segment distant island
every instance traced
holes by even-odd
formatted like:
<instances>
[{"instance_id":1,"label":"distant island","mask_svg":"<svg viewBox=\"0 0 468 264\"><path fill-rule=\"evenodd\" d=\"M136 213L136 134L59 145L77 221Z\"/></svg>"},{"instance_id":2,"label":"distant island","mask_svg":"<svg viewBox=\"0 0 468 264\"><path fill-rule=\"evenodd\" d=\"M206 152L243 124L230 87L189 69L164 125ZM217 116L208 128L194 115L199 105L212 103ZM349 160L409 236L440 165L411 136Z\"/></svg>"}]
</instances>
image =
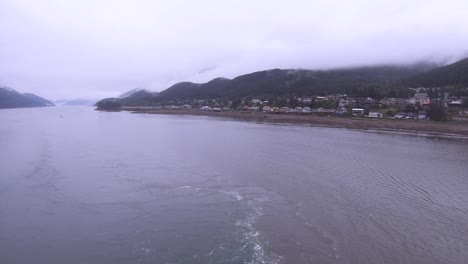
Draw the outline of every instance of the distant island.
<instances>
[{"instance_id":1,"label":"distant island","mask_svg":"<svg viewBox=\"0 0 468 264\"><path fill-rule=\"evenodd\" d=\"M54 106L54 103L48 100L36 95L32 93L21 93L13 89L8 87L4 87L0 86L0 109L13 108L41 107Z\"/></svg>"}]
</instances>

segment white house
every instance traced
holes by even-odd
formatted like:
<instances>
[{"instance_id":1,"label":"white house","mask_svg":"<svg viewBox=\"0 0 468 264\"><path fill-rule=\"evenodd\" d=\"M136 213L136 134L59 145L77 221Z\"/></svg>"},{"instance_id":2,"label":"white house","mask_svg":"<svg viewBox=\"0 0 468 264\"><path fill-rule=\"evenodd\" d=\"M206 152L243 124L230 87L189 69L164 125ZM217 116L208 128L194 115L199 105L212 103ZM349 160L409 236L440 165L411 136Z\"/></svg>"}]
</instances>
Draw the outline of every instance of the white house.
<instances>
[{"instance_id":1,"label":"white house","mask_svg":"<svg viewBox=\"0 0 468 264\"><path fill-rule=\"evenodd\" d=\"M394 115L394 118L397 119L405 119L407 115L404 113L398 113Z\"/></svg>"},{"instance_id":2,"label":"white house","mask_svg":"<svg viewBox=\"0 0 468 264\"><path fill-rule=\"evenodd\" d=\"M348 101L344 99L339 99L339 107L346 107L348 105Z\"/></svg>"},{"instance_id":3,"label":"white house","mask_svg":"<svg viewBox=\"0 0 468 264\"><path fill-rule=\"evenodd\" d=\"M366 117L373 118L382 118L383 116L384 115L379 112L369 112L368 116Z\"/></svg>"},{"instance_id":4,"label":"white house","mask_svg":"<svg viewBox=\"0 0 468 264\"><path fill-rule=\"evenodd\" d=\"M352 115L355 116L360 116L364 115L365 111L365 109L361 108L352 108Z\"/></svg>"},{"instance_id":5,"label":"white house","mask_svg":"<svg viewBox=\"0 0 468 264\"><path fill-rule=\"evenodd\" d=\"M293 109L286 107L281 107L279 110L280 113L289 113L294 111Z\"/></svg>"},{"instance_id":6,"label":"white house","mask_svg":"<svg viewBox=\"0 0 468 264\"><path fill-rule=\"evenodd\" d=\"M296 107L294 110L294 112L298 113L302 113L303 108L301 107Z\"/></svg>"},{"instance_id":7,"label":"white house","mask_svg":"<svg viewBox=\"0 0 468 264\"><path fill-rule=\"evenodd\" d=\"M264 106L262 110L264 112L268 112L272 111L272 108L269 106Z\"/></svg>"},{"instance_id":8,"label":"white house","mask_svg":"<svg viewBox=\"0 0 468 264\"><path fill-rule=\"evenodd\" d=\"M453 100L447 104L449 105L447 106L454 107L461 107L463 103L462 100Z\"/></svg>"},{"instance_id":9,"label":"white house","mask_svg":"<svg viewBox=\"0 0 468 264\"><path fill-rule=\"evenodd\" d=\"M426 120L427 118L427 113L424 111L419 111L417 118L417 119L422 120Z\"/></svg>"},{"instance_id":10,"label":"white house","mask_svg":"<svg viewBox=\"0 0 468 264\"><path fill-rule=\"evenodd\" d=\"M305 107L302 109L302 113L312 113L312 109L309 107Z\"/></svg>"}]
</instances>

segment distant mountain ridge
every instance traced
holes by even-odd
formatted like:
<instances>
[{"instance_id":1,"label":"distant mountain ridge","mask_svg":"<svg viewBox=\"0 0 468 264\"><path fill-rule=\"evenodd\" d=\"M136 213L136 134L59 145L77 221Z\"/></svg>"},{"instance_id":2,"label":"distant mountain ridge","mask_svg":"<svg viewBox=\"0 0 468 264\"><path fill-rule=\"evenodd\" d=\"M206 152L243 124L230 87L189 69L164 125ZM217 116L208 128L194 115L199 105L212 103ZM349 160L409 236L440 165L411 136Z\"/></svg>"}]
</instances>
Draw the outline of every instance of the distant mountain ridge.
<instances>
[{"instance_id":1,"label":"distant mountain ridge","mask_svg":"<svg viewBox=\"0 0 468 264\"><path fill-rule=\"evenodd\" d=\"M155 98L160 94L156 92L152 92L145 89L134 89L130 91L121 95L118 99L121 104L130 106L134 105L147 104L152 102L156 99Z\"/></svg>"},{"instance_id":2,"label":"distant mountain ridge","mask_svg":"<svg viewBox=\"0 0 468 264\"><path fill-rule=\"evenodd\" d=\"M122 99L130 97L136 93L143 91L147 91L144 89L140 88L137 88L133 89L120 95L120 96L117 98Z\"/></svg>"},{"instance_id":3,"label":"distant mountain ridge","mask_svg":"<svg viewBox=\"0 0 468 264\"><path fill-rule=\"evenodd\" d=\"M161 92L158 98L159 101L181 99L205 99L225 97L230 98L237 98L249 96L285 96L294 94L299 96L306 95L322 95L340 93L348 93L355 89L368 86L391 83L395 83L408 77L423 72L418 66L376 66L374 67L364 67L343 69L327 70L284 70L278 69L256 72L240 76L231 80L218 78L203 84L199 84L184 82L176 84Z\"/></svg>"},{"instance_id":4,"label":"distant mountain ridge","mask_svg":"<svg viewBox=\"0 0 468 264\"><path fill-rule=\"evenodd\" d=\"M58 106L93 106L96 102L96 100L82 99L72 99L70 100L57 100L53 101L54 104Z\"/></svg>"},{"instance_id":5,"label":"distant mountain ridge","mask_svg":"<svg viewBox=\"0 0 468 264\"><path fill-rule=\"evenodd\" d=\"M409 85L417 87L420 86L427 86L440 87L449 85L460 86L468 87L468 58L466 58L451 64L433 69L421 74L412 77L408 79L406 83Z\"/></svg>"},{"instance_id":6,"label":"distant mountain ridge","mask_svg":"<svg viewBox=\"0 0 468 264\"><path fill-rule=\"evenodd\" d=\"M122 106L135 106L150 105L154 103L159 94L158 92L152 92L145 89L141 89L137 88L127 92L121 95L117 98L106 98L99 101L96 104L98 110L118 110Z\"/></svg>"},{"instance_id":7,"label":"distant mountain ridge","mask_svg":"<svg viewBox=\"0 0 468 264\"><path fill-rule=\"evenodd\" d=\"M233 100L248 97L291 96L307 96L339 94L346 94L352 96L381 98L386 97L408 97L410 87L424 86L429 87L437 87L445 85L456 85L468 87L468 58L446 66L429 63L418 63L410 65L386 65L348 68L327 70L281 69L276 69L256 72L239 76L233 79L217 78L205 83L180 82L157 94L142 90L133 90L129 92L130 96L120 99L121 105L152 105L176 100L224 98Z\"/></svg>"},{"instance_id":8,"label":"distant mountain ridge","mask_svg":"<svg viewBox=\"0 0 468 264\"><path fill-rule=\"evenodd\" d=\"M30 93L25 93L23 94L11 88L7 87L0 87L0 109L11 108L39 107L54 106L54 104L50 101L34 94Z\"/></svg>"}]
</instances>

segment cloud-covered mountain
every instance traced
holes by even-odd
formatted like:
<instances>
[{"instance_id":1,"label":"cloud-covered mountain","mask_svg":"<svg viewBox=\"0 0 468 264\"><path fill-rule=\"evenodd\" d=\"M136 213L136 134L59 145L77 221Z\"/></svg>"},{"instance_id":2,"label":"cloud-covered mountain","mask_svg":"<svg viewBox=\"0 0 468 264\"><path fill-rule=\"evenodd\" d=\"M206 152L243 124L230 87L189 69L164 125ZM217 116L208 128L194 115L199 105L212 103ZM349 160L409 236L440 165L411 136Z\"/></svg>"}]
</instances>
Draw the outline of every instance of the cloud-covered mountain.
<instances>
[{"instance_id":1,"label":"cloud-covered mountain","mask_svg":"<svg viewBox=\"0 0 468 264\"><path fill-rule=\"evenodd\" d=\"M233 79L217 78L205 83L180 82L159 93L152 93L145 90L132 90L116 101L123 106L145 106L156 105L161 103L179 100L224 98L233 100L248 97L261 97L308 96L339 94L346 94L350 96L379 98L388 97L407 97L410 93L410 87L442 87L451 85L464 88L468 87L468 59L464 59L455 63L444 66L428 63L419 63L401 66L393 65L346 68L342 69L318 70L289 69L289 70L276 69L256 72L239 76Z\"/></svg>"},{"instance_id":2,"label":"cloud-covered mountain","mask_svg":"<svg viewBox=\"0 0 468 264\"><path fill-rule=\"evenodd\" d=\"M350 94L357 93L361 90L374 90L375 95L369 92L369 96L392 96L390 93L404 93L407 87L402 82L407 79L421 74L436 67L436 65L423 63L403 66L396 66L392 65L348 68L327 70L277 69L256 72L240 76L231 80L222 78L218 78L206 83L201 84L186 82L178 83L161 92L156 101L162 101L191 99L229 98L231 99L256 96L286 96L293 95L304 96L309 95Z\"/></svg>"}]
</instances>

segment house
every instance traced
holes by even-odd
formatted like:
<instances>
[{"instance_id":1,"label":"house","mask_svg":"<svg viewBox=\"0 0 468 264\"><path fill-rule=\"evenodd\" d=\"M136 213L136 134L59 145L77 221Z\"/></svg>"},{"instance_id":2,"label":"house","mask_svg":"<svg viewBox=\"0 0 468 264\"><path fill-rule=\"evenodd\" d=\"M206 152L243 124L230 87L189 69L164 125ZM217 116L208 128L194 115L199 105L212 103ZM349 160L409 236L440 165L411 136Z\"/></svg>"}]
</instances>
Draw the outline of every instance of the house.
<instances>
[{"instance_id":1,"label":"house","mask_svg":"<svg viewBox=\"0 0 468 264\"><path fill-rule=\"evenodd\" d=\"M357 99L355 98L346 98L346 102L348 102L345 104L350 105L355 105L357 103Z\"/></svg>"},{"instance_id":2,"label":"house","mask_svg":"<svg viewBox=\"0 0 468 264\"><path fill-rule=\"evenodd\" d=\"M414 98L418 100L422 100L430 98L429 97L427 93L417 92L416 94L415 92Z\"/></svg>"},{"instance_id":3,"label":"house","mask_svg":"<svg viewBox=\"0 0 468 264\"><path fill-rule=\"evenodd\" d=\"M369 112L368 116L366 117L371 118L382 118L383 116L384 115L379 112Z\"/></svg>"},{"instance_id":4,"label":"house","mask_svg":"<svg viewBox=\"0 0 468 264\"><path fill-rule=\"evenodd\" d=\"M261 103L263 102L259 99L252 99L251 102L252 104L256 104Z\"/></svg>"},{"instance_id":5,"label":"house","mask_svg":"<svg viewBox=\"0 0 468 264\"><path fill-rule=\"evenodd\" d=\"M364 100L365 105L366 104L374 104L374 100L372 98L368 97Z\"/></svg>"},{"instance_id":6,"label":"house","mask_svg":"<svg viewBox=\"0 0 468 264\"><path fill-rule=\"evenodd\" d=\"M281 107L279 110L280 113L289 113L293 112L293 109L292 109L288 107Z\"/></svg>"},{"instance_id":7,"label":"house","mask_svg":"<svg viewBox=\"0 0 468 264\"><path fill-rule=\"evenodd\" d=\"M307 104L313 103L312 102L312 98L303 98L302 101L302 103Z\"/></svg>"},{"instance_id":8,"label":"house","mask_svg":"<svg viewBox=\"0 0 468 264\"><path fill-rule=\"evenodd\" d=\"M345 107L349 104L348 101L348 100L342 98L340 99L339 100L339 107Z\"/></svg>"},{"instance_id":9,"label":"house","mask_svg":"<svg viewBox=\"0 0 468 264\"><path fill-rule=\"evenodd\" d=\"M309 107L305 107L302 109L302 113L312 113L312 109Z\"/></svg>"},{"instance_id":10,"label":"house","mask_svg":"<svg viewBox=\"0 0 468 264\"><path fill-rule=\"evenodd\" d=\"M404 113L398 112L400 113L396 113L394 116L395 119L406 119L407 115L408 114Z\"/></svg>"},{"instance_id":11,"label":"house","mask_svg":"<svg viewBox=\"0 0 468 264\"><path fill-rule=\"evenodd\" d=\"M184 107L182 108L187 109L192 109L192 106L188 104L186 104L182 106Z\"/></svg>"},{"instance_id":12,"label":"house","mask_svg":"<svg viewBox=\"0 0 468 264\"><path fill-rule=\"evenodd\" d=\"M424 111L419 111L418 114L417 119L420 120L426 120L427 118L427 113Z\"/></svg>"},{"instance_id":13,"label":"house","mask_svg":"<svg viewBox=\"0 0 468 264\"><path fill-rule=\"evenodd\" d=\"M429 106L431 102L429 98L425 99L422 100L422 105L425 106Z\"/></svg>"},{"instance_id":14,"label":"house","mask_svg":"<svg viewBox=\"0 0 468 264\"><path fill-rule=\"evenodd\" d=\"M412 98L408 100L408 104L411 105L415 105L418 100L416 98Z\"/></svg>"},{"instance_id":15,"label":"house","mask_svg":"<svg viewBox=\"0 0 468 264\"><path fill-rule=\"evenodd\" d=\"M338 115L343 115L347 114L348 111L347 110L344 106L338 106L338 107L335 112L337 116Z\"/></svg>"},{"instance_id":16,"label":"house","mask_svg":"<svg viewBox=\"0 0 468 264\"><path fill-rule=\"evenodd\" d=\"M302 113L303 108L301 107L296 107L295 109L294 107L294 112L297 113Z\"/></svg>"},{"instance_id":17,"label":"house","mask_svg":"<svg viewBox=\"0 0 468 264\"><path fill-rule=\"evenodd\" d=\"M464 104L462 104L462 100L451 100L448 104L449 107L460 107Z\"/></svg>"},{"instance_id":18,"label":"house","mask_svg":"<svg viewBox=\"0 0 468 264\"><path fill-rule=\"evenodd\" d=\"M417 117L416 113L410 112L406 114L406 119L417 119Z\"/></svg>"},{"instance_id":19,"label":"house","mask_svg":"<svg viewBox=\"0 0 468 264\"><path fill-rule=\"evenodd\" d=\"M355 116L363 116L365 113L365 109L361 108L352 108L352 115Z\"/></svg>"},{"instance_id":20,"label":"house","mask_svg":"<svg viewBox=\"0 0 468 264\"><path fill-rule=\"evenodd\" d=\"M422 87L418 87L416 88L408 88L411 90L415 91L417 93L421 93L425 92L430 88Z\"/></svg>"},{"instance_id":21,"label":"house","mask_svg":"<svg viewBox=\"0 0 468 264\"><path fill-rule=\"evenodd\" d=\"M405 108L408 103L408 99L406 98L387 98L380 100L380 104L391 106L397 106L401 108ZM415 102L416 101L412 102L415 103Z\"/></svg>"},{"instance_id":22,"label":"house","mask_svg":"<svg viewBox=\"0 0 468 264\"><path fill-rule=\"evenodd\" d=\"M383 98L385 99L381 99L379 102L380 104L385 105L395 105L396 103L396 102L395 98Z\"/></svg>"},{"instance_id":23,"label":"house","mask_svg":"<svg viewBox=\"0 0 468 264\"><path fill-rule=\"evenodd\" d=\"M264 106L262 110L264 112L268 112L272 111L272 108L269 106Z\"/></svg>"}]
</instances>

